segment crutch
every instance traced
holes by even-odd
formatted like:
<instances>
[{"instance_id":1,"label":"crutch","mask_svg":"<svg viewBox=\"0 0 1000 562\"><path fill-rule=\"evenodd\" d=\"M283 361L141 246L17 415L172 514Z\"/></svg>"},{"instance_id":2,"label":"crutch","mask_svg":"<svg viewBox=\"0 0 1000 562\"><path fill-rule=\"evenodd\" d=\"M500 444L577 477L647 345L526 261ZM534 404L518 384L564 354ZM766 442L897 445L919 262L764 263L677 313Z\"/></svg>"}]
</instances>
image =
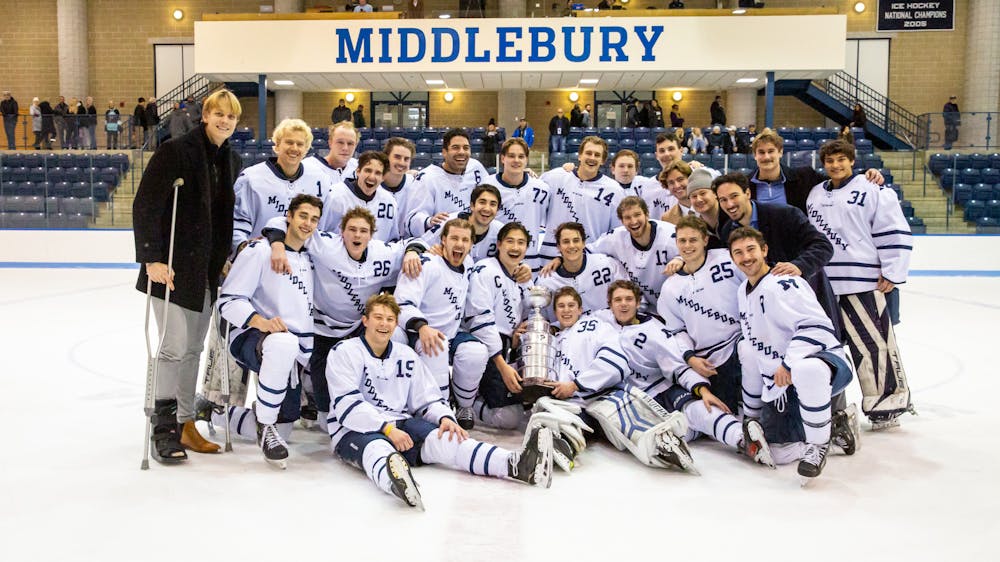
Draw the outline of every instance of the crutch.
<instances>
[{"instance_id":1,"label":"crutch","mask_svg":"<svg viewBox=\"0 0 1000 562\"><path fill-rule=\"evenodd\" d=\"M224 450L227 452L232 452L231 429L230 380L231 373L230 362L228 355L229 335L231 326L229 322L221 318L221 313L219 314L221 321L225 323L225 335L219 334L223 339L222 346L223 354L223 359L225 366L225 375L223 378L221 391L225 414L225 446Z\"/></svg>"},{"instance_id":2,"label":"crutch","mask_svg":"<svg viewBox=\"0 0 1000 562\"><path fill-rule=\"evenodd\" d=\"M160 350L165 339L168 315L167 316L170 293L170 283L165 284L165 294L163 308L163 323L160 327L160 334L155 361L152 351L148 328L150 319L152 280L147 277L147 282L145 318L145 337L147 352L147 371L144 408L146 419L144 450L141 469L146 471L149 467L149 458L150 442L154 411L154 392L158 370ZM168 277L172 270L172 262L173 258L178 195L179 188L185 184L183 178L177 178L173 183L173 199L167 269L168 267Z\"/></svg>"}]
</instances>

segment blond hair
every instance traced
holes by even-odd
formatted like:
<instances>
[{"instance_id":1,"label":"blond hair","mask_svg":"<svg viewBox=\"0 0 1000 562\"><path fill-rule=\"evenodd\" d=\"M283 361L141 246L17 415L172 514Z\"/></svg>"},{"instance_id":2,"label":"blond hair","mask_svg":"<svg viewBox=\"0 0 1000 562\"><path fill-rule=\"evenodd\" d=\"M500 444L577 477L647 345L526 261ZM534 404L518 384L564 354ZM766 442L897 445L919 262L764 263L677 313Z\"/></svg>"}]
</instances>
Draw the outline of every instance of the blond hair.
<instances>
[{"instance_id":1,"label":"blond hair","mask_svg":"<svg viewBox=\"0 0 1000 562\"><path fill-rule=\"evenodd\" d=\"M293 132L299 132L304 134L306 138L306 148L310 147L313 139L311 128L302 119L286 118L280 122L274 130L271 139L277 147L280 143L281 139L287 134Z\"/></svg>"},{"instance_id":2,"label":"blond hair","mask_svg":"<svg viewBox=\"0 0 1000 562\"><path fill-rule=\"evenodd\" d=\"M224 113L232 113L238 120L242 113L242 107L238 98L230 90L222 88L209 95L204 101L202 107L203 115L208 114L217 109L222 109ZM227 106L229 111L226 111Z\"/></svg>"}]
</instances>

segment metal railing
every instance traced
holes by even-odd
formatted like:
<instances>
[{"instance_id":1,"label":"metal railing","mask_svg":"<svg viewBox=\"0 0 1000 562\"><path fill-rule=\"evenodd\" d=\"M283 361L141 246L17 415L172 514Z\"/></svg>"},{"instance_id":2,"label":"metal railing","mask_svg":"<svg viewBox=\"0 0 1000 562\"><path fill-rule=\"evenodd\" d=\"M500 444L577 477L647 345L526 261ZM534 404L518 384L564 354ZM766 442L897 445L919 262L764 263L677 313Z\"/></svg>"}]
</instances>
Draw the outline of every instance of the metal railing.
<instances>
[{"instance_id":1,"label":"metal railing","mask_svg":"<svg viewBox=\"0 0 1000 562\"><path fill-rule=\"evenodd\" d=\"M853 109L855 103L860 103L865 112L868 122L879 127L914 147L922 136L918 116L901 106L848 73L841 71L825 80L813 82L838 101Z\"/></svg>"},{"instance_id":2,"label":"metal railing","mask_svg":"<svg viewBox=\"0 0 1000 562\"><path fill-rule=\"evenodd\" d=\"M998 150L997 134L996 129L1000 119L1000 112L958 112L956 113L927 113L919 115L918 120L922 134L918 143L921 149L934 150L971 149Z\"/></svg>"}]
</instances>

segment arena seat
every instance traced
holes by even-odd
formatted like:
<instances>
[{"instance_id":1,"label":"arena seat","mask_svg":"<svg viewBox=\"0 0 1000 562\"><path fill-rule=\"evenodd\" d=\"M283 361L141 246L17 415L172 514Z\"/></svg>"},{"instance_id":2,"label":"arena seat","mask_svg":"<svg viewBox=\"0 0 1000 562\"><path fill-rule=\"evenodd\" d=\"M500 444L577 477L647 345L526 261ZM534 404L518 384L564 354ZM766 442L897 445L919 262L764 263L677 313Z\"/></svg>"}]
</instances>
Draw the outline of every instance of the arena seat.
<instances>
[{"instance_id":1,"label":"arena seat","mask_svg":"<svg viewBox=\"0 0 1000 562\"><path fill-rule=\"evenodd\" d=\"M974 168L969 167L962 169L961 174L961 182L966 183L973 185L977 183L981 183L982 179L980 171Z\"/></svg>"},{"instance_id":2,"label":"arena seat","mask_svg":"<svg viewBox=\"0 0 1000 562\"><path fill-rule=\"evenodd\" d=\"M409 127L404 130L402 136L411 142L415 142L423 136L423 129L419 127Z\"/></svg>"},{"instance_id":3,"label":"arena seat","mask_svg":"<svg viewBox=\"0 0 1000 562\"><path fill-rule=\"evenodd\" d=\"M969 160L968 167L979 170L989 167L989 157L985 155L978 153L974 153L968 156Z\"/></svg>"},{"instance_id":4,"label":"arena seat","mask_svg":"<svg viewBox=\"0 0 1000 562\"><path fill-rule=\"evenodd\" d=\"M944 169L950 167L952 160L949 156L941 153L934 153L930 158L928 162L928 166L932 173L936 175L940 175Z\"/></svg>"},{"instance_id":5,"label":"arena seat","mask_svg":"<svg viewBox=\"0 0 1000 562\"><path fill-rule=\"evenodd\" d=\"M949 189L954 185L961 182L961 176L957 169L951 168L946 168L942 170L940 178L940 184L942 188Z\"/></svg>"},{"instance_id":6,"label":"arena seat","mask_svg":"<svg viewBox=\"0 0 1000 562\"><path fill-rule=\"evenodd\" d=\"M361 142L361 151L378 151L380 144L378 140L372 139L366 139Z\"/></svg>"},{"instance_id":7,"label":"arena seat","mask_svg":"<svg viewBox=\"0 0 1000 562\"><path fill-rule=\"evenodd\" d=\"M982 217L986 216L986 206L984 201L972 199L966 202L964 206L963 219L967 222L973 222Z\"/></svg>"},{"instance_id":8,"label":"arena seat","mask_svg":"<svg viewBox=\"0 0 1000 562\"><path fill-rule=\"evenodd\" d=\"M993 199L993 185L983 183L973 184L971 191L971 199L986 201Z\"/></svg>"},{"instance_id":9,"label":"arena seat","mask_svg":"<svg viewBox=\"0 0 1000 562\"><path fill-rule=\"evenodd\" d=\"M86 228L88 223L88 217L80 214L72 214L56 213L47 217L48 225L49 228L71 229L79 229Z\"/></svg>"},{"instance_id":10,"label":"arena seat","mask_svg":"<svg viewBox=\"0 0 1000 562\"><path fill-rule=\"evenodd\" d=\"M431 165L432 162L430 154L427 152L417 152L414 157L412 161L412 167L417 169L421 169Z\"/></svg>"},{"instance_id":11,"label":"arena seat","mask_svg":"<svg viewBox=\"0 0 1000 562\"><path fill-rule=\"evenodd\" d=\"M728 165L729 169L747 168L748 155L741 153L734 153L729 155L729 161Z\"/></svg>"},{"instance_id":12,"label":"arena seat","mask_svg":"<svg viewBox=\"0 0 1000 562\"><path fill-rule=\"evenodd\" d=\"M619 150L635 150L636 142L634 139L628 138L619 140Z\"/></svg>"},{"instance_id":13,"label":"arena seat","mask_svg":"<svg viewBox=\"0 0 1000 562\"><path fill-rule=\"evenodd\" d=\"M61 201L61 197L54 196L50 196L45 198L45 211L48 217L52 217L51 216L59 213L59 209Z\"/></svg>"},{"instance_id":14,"label":"arena seat","mask_svg":"<svg viewBox=\"0 0 1000 562\"><path fill-rule=\"evenodd\" d=\"M926 234L926 226L922 218L914 216L915 217L908 217L907 221L913 234Z\"/></svg>"},{"instance_id":15,"label":"arena seat","mask_svg":"<svg viewBox=\"0 0 1000 562\"><path fill-rule=\"evenodd\" d=\"M904 217L911 217L915 216L915 209L910 201L902 200L904 201L900 201L900 205L904 215Z\"/></svg>"},{"instance_id":16,"label":"arena seat","mask_svg":"<svg viewBox=\"0 0 1000 562\"><path fill-rule=\"evenodd\" d=\"M874 149L872 141L864 139L856 139L855 144L857 152L863 154L869 154L874 152Z\"/></svg>"},{"instance_id":17,"label":"arena seat","mask_svg":"<svg viewBox=\"0 0 1000 562\"><path fill-rule=\"evenodd\" d=\"M1000 169L989 167L980 170L981 178L982 182L992 184L1000 183Z\"/></svg>"},{"instance_id":18,"label":"arena seat","mask_svg":"<svg viewBox=\"0 0 1000 562\"><path fill-rule=\"evenodd\" d=\"M81 214L86 216L90 216L94 214L94 199L90 197L67 197L61 199L59 208L61 213L68 214Z\"/></svg>"},{"instance_id":19,"label":"arena seat","mask_svg":"<svg viewBox=\"0 0 1000 562\"><path fill-rule=\"evenodd\" d=\"M661 169L657 166L647 166L642 168L642 175L646 177L653 178L657 178Z\"/></svg>"},{"instance_id":20,"label":"arena seat","mask_svg":"<svg viewBox=\"0 0 1000 562\"><path fill-rule=\"evenodd\" d=\"M986 203L986 216L992 219L996 220L1000 220L1000 200L991 200Z\"/></svg>"}]
</instances>

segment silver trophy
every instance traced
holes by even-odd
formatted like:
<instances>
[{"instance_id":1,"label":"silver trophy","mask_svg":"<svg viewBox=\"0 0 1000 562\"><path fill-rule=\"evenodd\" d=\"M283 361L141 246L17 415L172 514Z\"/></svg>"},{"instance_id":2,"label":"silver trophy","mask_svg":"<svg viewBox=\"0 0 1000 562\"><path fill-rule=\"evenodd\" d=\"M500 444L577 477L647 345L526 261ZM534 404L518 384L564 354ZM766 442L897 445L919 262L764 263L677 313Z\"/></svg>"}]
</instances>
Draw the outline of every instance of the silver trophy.
<instances>
[{"instance_id":1,"label":"silver trophy","mask_svg":"<svg viewBox=\"0 0 1000 562\"><path fill-rule=\"evenodd\" d=\"M526 296L531 312L527 321L527 327L520 339L521 362L520 369L522 380L522 400L527 403L533 403L540 397L549 395L556 381L555 355L550 325L543 315L541 311L551 303L551 295L547 289L539 286L531 286Z\"/></svg>"}]
</instances>

